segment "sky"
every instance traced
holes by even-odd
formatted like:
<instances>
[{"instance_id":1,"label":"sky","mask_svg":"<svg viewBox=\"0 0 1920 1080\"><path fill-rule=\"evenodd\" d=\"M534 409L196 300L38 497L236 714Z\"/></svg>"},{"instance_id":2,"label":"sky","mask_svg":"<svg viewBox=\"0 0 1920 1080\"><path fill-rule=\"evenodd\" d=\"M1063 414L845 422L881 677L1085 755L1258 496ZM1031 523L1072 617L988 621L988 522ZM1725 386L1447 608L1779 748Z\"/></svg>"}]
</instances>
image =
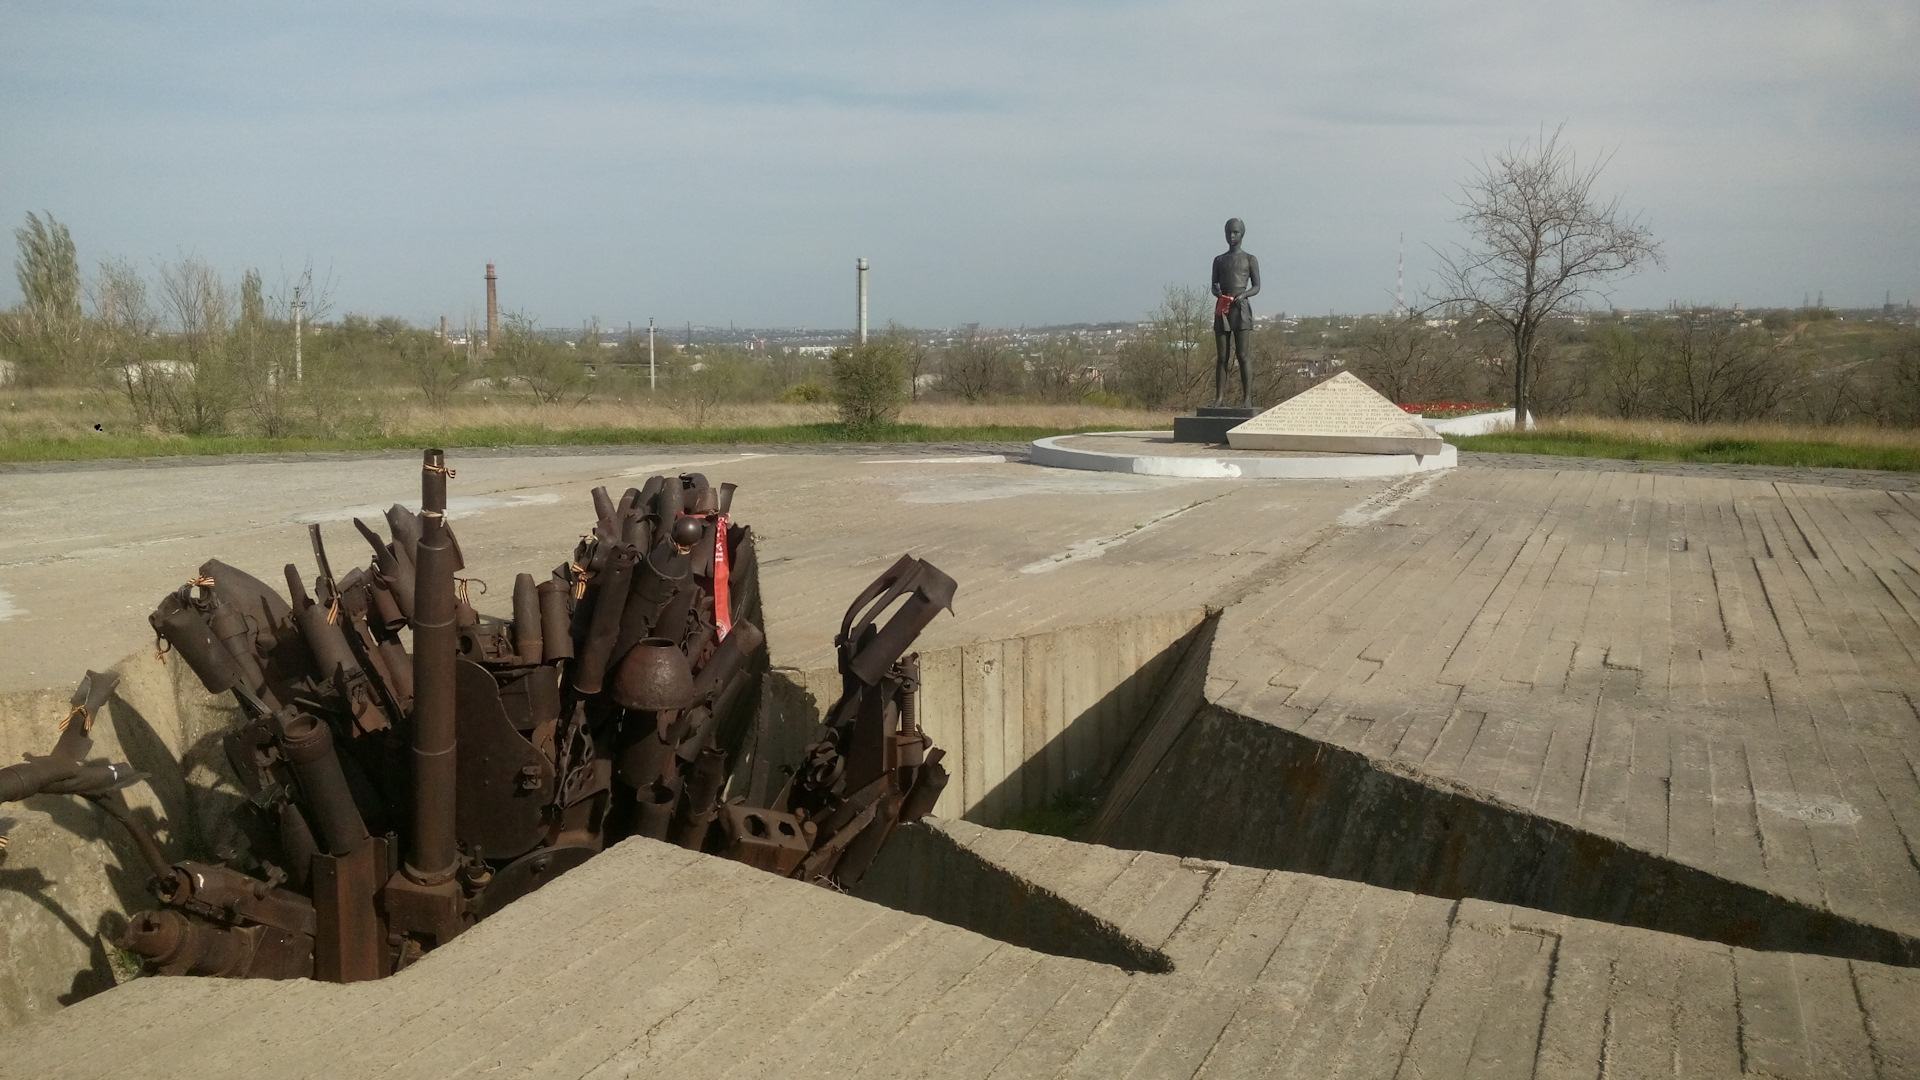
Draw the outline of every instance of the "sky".
<instances>
[{"instance_id":1,"label":"sky","mask_svg":"<svg viewBox=\"0 0 1920 1080\"><path fill-rule=\"evenodd\" d=\"M570 3L105 3L0 1L0 225L45 210L70 227L84 266L115 256L144 269L192 256L230 276L258 266L272 286L310 265L328 284L332 310L458 324L483 312L483 264L498 263L502 306L550 327L637 323L851 327L856 257L869 258L872 322L924 327L1041 325L1143 318L1171 284L1204 288L1225 218L1240 216L1264 275L1259 314L1386 311L1403 234L1409 299L1432 286L1433 253L1465 238L1456 221L1460 186L1491 153L1554 129L1664 244L1665 265L1616 284L1605 301L1621 307L1703 304L1870 306L1920 297L1920 3L1870 0L1602 0L1578 5L1499 0L1351 0L1341 3L915 2ZM21 295L6 274L0 305Z\"/></svg>"}]
</instances>

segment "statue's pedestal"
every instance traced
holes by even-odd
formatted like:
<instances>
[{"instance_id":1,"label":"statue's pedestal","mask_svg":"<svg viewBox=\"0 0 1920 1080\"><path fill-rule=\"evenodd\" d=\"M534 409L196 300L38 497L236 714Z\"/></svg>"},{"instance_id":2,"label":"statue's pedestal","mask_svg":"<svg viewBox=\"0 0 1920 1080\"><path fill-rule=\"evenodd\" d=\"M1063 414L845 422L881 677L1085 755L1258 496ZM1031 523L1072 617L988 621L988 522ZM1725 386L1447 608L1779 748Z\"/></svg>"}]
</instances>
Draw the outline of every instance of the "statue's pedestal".
<instances>
[{"instance_id":1,"label":"statue's pedestal","mask_svg":"<svg viewBox=\"0 0 1920 1080\"><path fill-rule=\"evenodd\" d=\"M1200 406L1195 416L1176 417L1174 421L1174 442L1227 444L1229 430L1260 414L1262 410L1255 408L1215 406Z\"/></svg>"}]
</instances>

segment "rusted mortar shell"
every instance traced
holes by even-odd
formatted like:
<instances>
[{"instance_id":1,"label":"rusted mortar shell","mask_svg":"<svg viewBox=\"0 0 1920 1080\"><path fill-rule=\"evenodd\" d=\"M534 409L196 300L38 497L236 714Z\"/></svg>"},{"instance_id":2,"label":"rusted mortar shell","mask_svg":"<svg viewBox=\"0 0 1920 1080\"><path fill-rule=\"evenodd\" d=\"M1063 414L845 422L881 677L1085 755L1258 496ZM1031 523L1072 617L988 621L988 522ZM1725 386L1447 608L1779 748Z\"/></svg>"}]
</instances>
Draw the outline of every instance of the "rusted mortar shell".
<instances>
[{"instance_id":1,"label":"rusted mortar shell","mask_svg":"<svg viewBox=\"0 0 1920 1080\"><path fill-rule=\"evenodd\" d=\"M550 580L540 583L536 588L542 631L542 653L545 662L552 663L573 657L573 643L568 631L570 616L568 609L568 586L562 581Z\"/></svg>"},{"instance_id":2,"label":"rusted mortar shell","mask_svg":"<svg viewBox=\"0 0 1920 1080\"><path fill-rule=\"evenodd\" d=\"M628 510L635 508L642 491L638 488L629 487L622 495L616 506L616 513L623 513Z\"/></svg>"},{"instance_id":3,"label":"rusted mortar shell","mask_svg":"<svg viewBox=\"0 0 1920 1080\"><path fill-rule=\"evenodd\" d=\"M319 854L320 849L309 824L296 804L289 800L280 804L278 815L279 837L283 854L288 862L288 881L296 890L305 892L310 882L312 856Z\"/></svg>"},{"instance_id":4,"label":"rusted mortar shell","mask_svg":"<svg viewBox=\"0 0 1920 1080\"><path fill-rule=\"evenodd\" d=\"M284 564L283 572L288 586L292 611L297 612L309 604L311 600L306 591L297 566L292 563Z\"/></svg>"},{"instance_id":5,"label":"rusted mortar shell","mask_svg":"<svg viewBox=\"0 0 1920 1080\"><path fill-rule=\"evenodd\" d=\"M765 634L760 628L749 622L736 623L696 679L694 690L697 700L710 701L721 691L745 662L764 644Z\"/></svg>"},{"instance_id":6,"label":"rusted mortar shell","mask_svg":"<svg viewBox=\"0 0 1920 1080\"><path fill-rule=\"evenodd\" d=\"M363 820L353 800L337 755L332 731L327 725L307 713L284 710L276 716L277 732L282 751L295 772L306 805L313 813L319 836L329 854L340 856L350 854L368 841L369 837Z\"/></svg>"},{"instance_id":7,"label":"rusted mortar shell","mask_svg":"<svg viewBox=\"0 0 1920 1080\"><path fill-rule=\"evenodd\" d=\"M254 650L253 633L246 618L232 605L227 604L215 597L209 597L208 625L232 658L247 687L256 691L264 687L264 677Z\"/></svg>"},{"instance_id":8,"label":"rusted mortar shell","mask_svg":"<svg viewBox=\"0 0 1920 1080\"><path fill-rule=\"evenodd\" d=\"M243 674L229 652L215 638L205 619L194 609L183 606L167 611L168 604L163 603L162 608L149 618L155 630L188 665L200 679L208 692L216 694L227 691L242 680Z\"/></svg>"},{"instance_id":9,"label":"rusted mortar shell","mask_svg":"<svg viewBox=\"0 0 1920 1080\"><path fill-rule=\"evenodd\" d=\"M606 487L598 486L592 489L591 494L594 505L596 520L605 521L613 519L617 512L617 508Z\"/></svg>"},{"instance_id":10,"label":"rusted mortar shell","mask_svg":"<svg viewBox=\"0 0 1920 1080\"><path fill-rule=\"evenodd\" d=\"M670 479L663 483L655 494L652 510L654 516L664 527L669 526L680 514L683 504L682 492L678 482Z\"/></svg>"},{"instance_id":11,"label":"rusted mortar shell","mask_svg":"<svg viewBox=\"0 0 1920 1080\"><path fill-rule=\"evenodd\" d=\"M638 554L634 549L622 545L615 549L601 578L601 584L574 674L574 689L583 694L594 694L600 692L611 655L619 633L621 618Z\"/></svg>"},{"instance_id":12,"label":"rusted mortar shell","mask_svg":"<svg viewBox=\"0 0 1920 1080\"><path fill-rule=\"evenodd\" d=\"M455 620L454 551L444 529L445 483L443 452L429 449L424 455L422 475L422 529L420 538L417 607L414 616L412 751L414 774L414 814L405 873L420 884L437 884L451 878L457 864L455 827L456 757L455 671L457 640Z\"/></svg>"},{"instance_id":13,"label":"rusted mortar shell","mask_svg":"<svg viewBox=\"0 0 1920 1080\"><path fill-rule=\"evenodd\" d=\"M396 542L394 546L395 566L395 576L392 582L392 593L401 613L411 621L416 616L418 570L411 552L417 551L417 547L411 549ZM448 575L457 569L457 561L451 557L451 546L449 542ZM444 529L441 534L444 538Z\"/></svg>"},{"instance_id":14,"label":"rusted mortar shell","mask_svg":"<svg viewBox=\"0 0 1920 1080\"><path fill-rule=\"evenodd\" d=\"M531 574L521 573L516 576L513 597L513 637L520 664L539 665L544 659L543 631L536 584Z\"/></svg>"},{"instance_id":15,"label":"rusted mortar shell","mask_svg":"<svg viewBox=\"0 0 1920 1080\"><path fill-rule=\"evenodd\" d=\"M410 716L414 699L413 686L413 667L407 653L398 641L389 639L378 642L378 648L387 665L391 680L391 689L400 708Z\"/></svg>"},{"instance_id":16,"label":"rusted mortar shell","mask_svg":"<svg viewBox=\"0 0 1920 1080\"><path fill-rule=\"evenodd\" d=\"M717 512L723 515L730 513L731 502L738 486L734 483L729 482L721 484L717 508Z\"/></svg>"},{"instance_id":17,"label":"rusted mortar shell","mask_svg":"<svg viewBox=\"0 0 1920 1080\"><path fill-rule=\"evenodd\" d=\"M377 533L358 518L354 518L352 523L372 548L376 566L381 573L390 578L397 578L398 572L395 555Z\"/></svg>"},{"instance_id":18,"label":"rusted mortar shell","mask_svg":"<svg viewBox=\"0 0 1920 1080\"><path fill-rule=\"evenodd\" d=\"M424 528L421 518L401 504L396 503L385 511L384 515L388 523L393 546L397 554L404 552L410 562L417 562L417 546ZM440 474L438 478L440 496L437 504L444 510L445 476ZM423 501L423 511L426 505Z\"/></svg>"},{"instance_id":19,"label":"rusted mortar shell","mask_svg":"<svg viewBox=\"0 0 1920 1080\"><path fill-rule=\"evenodd\" d=\"M659 614L653 621L650 632L652 636L661 637L680 643L687 635L689 614L695 601L699 598L700 590L691 580L685 580L670 600L661 607Z\"/></svg>"},{"instance_id":20,"label":"rusted mortar shell","mask_svg":"<svg viewBox=\"0 0 1920 1080\"><path fill-rule=\"evenodd\" d=\"M239 977L251 966L253 950L252 938L242 933L188 918L178 912L164 910L142 912L133 917L121 945L150 959L157 965L189 975Z\"/></svg>"},{"instance_id":21,"label":"rusted mortar shell","mask_svg":"<svg viewBox=\"0 0 1920 1080\"><path fill-rule=\"evenodd\" d=\"M317 670L322 680L331 680L336 671L344 671L349 678L361 672L358 661L349 647L342 626L337 622L330 622L328 608L308 602L300 582L297 569L292 563L285 568L290 589L294 594L294 619L302 637L314 659Z\"/></svg>"},{"instance_id":22,"label":"rusted mortar shell","mask_svg":"<svg viewBox=\"0 0 1920 1080\"><path fill-rule=\"evenodd\" d=\"M657 623L658 614L663 606L673 598L682 581L687 577L689 562L687 556L679 554L668 540L663 540L649 552L644 565L638 569L633 584L629 604L637 604L646 629L650 631ZM633 639L646 635L643 631Z\"/></svg>"},{"instance_id":23,"label":"rusted mortar shell","mask_svg":"<svg viewBox=\"0 0 1920 1080\"><path fill-rule=\"evenodd\" d=\"M720 504L720 491L709 486L690 489L687 501L687 512L692 515L703 516L718 513Z\"/></svg>"},{"instance_id":24,"label":"rusted mortar shell","mask_svg":"<svg viewBox=\"0 0 1920 1080\"><path fill-rule=\"evenodd\" d=\"M368 593L373 616L382 628L389 631L395 631L406 625L407 619L404 613L400 610L397 599L391 589L386 586L383 580L378 580L369 583Z\"/></svg>"},{"instance_id":25,"label":"rusted mortar shell","mask_svg":"<svg viewBox=\"0 0 1920 1080\"><path fill-rule=\"evenodd\" d=\"M715 561L715 548L718 541L717 518L688 517L681 521L696 521L700 523L700 532L691 545L690 560L690 571L698 576L712 578Z\"/></svg>"},{"instance_id":26,"label":"rusted mortar shell","mask_svg":"<svg viewBox=\"0 0 1920 1080\"><path fill-rule=\"evenodd\" d=\"M684 708L693 703L693 680L686 657L674 642L658 638L648 638L640 641L629 650L614 674L611 696L623 709L654 712Z\"/></svg>"},{"instance_id":27,"label":"rusted mortar shell","mask_svg":"<svg viewBox=\"0 0 1920 1080\"><path fill-rule=\"evenodd\" d=\"M621 541L641 552L650 550L653 534L653 519L645 515L637 508L630 508L620 512L619 518L622 528Z\"/></svg>"}]
</instances>

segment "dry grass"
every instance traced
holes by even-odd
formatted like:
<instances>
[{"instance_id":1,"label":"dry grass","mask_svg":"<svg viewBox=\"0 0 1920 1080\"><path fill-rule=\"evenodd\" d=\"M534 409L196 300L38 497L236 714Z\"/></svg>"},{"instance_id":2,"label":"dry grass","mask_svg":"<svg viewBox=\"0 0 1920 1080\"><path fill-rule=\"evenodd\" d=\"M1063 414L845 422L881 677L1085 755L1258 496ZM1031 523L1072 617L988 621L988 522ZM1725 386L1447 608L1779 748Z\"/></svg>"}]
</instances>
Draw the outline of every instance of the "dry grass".
<instances>
[{"instance_id":1,"label":"dry grass","mask_svg":"<svg viewBox=\"0 0 1920 1080\"><path fill-rule=\"evenodd\" d=\"M1600 417L1556 417L1537 422L1536 433L1576 433L1607 440L1662 445L1692 445L1706 442L1815 443L1849 447L1897 449L1920 451L1920 429L1859 425L1821 426L1773 421L1749 421L1695 425L1667 420L1624 420Z\"/></svg>"},{"instance_id":2,"label":"dry grass","mask_svg":"<svg viewBox=\"0 0 1920 1080\"><path fill-rule=\"evenodd\" d=\"M781 427L827 423L837 418L828 404L744 403L699 406L634 399L594 399L578 404L539 405L527 396L497 393L460 395L446 408L434 410L414 393L379 391L341 404L361 410L369 422L351 426L387 437L454 430L529 429L556 431L633 428L663 430ZM10 388L0 391L0 442L28 438L58 440L90 437L97 422L107 431L164 439L159 431L139 431L124 397L100 391ZM1075 404L925 402L907 405L900 418L900 423L941 427L1018 427L1067 429L1093 426L1170 429L1172 414ZM235 419L244 428L244 416L236 413Z\"/></svg>"}]
</instances>

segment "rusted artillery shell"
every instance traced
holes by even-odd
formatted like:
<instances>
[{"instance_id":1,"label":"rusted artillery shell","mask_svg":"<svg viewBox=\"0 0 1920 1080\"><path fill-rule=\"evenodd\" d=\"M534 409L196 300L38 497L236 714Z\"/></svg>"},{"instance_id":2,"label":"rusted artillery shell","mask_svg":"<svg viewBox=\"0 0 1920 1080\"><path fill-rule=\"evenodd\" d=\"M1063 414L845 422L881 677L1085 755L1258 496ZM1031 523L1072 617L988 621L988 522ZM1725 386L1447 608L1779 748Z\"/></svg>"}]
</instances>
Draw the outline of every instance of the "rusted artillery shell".
<instances>
[{"instance_id":1,"label":"rusted artillery shell","mask_svg":"<svg viewBox=\"0 0 1920 1080\"><path fill-rule=\"evenodd\" d=\"M198 611L180 602L176 596L170 594L149 619L154 629L187 663L199 678L208 692L216 694L227 691L243 679L242 671L229 652L214 636L212 629Z\"/></svg>"},{"instance_id":2,"label":"rusted artillery shell","mask_svg":"<svg viewBox=\"0 0 1920 1080\"><path fill-rule=\"evenodd\" d=\"M549 580L538 585L536 589L542 627L542 651L545 662L552 663L573 657L573 643L569 633L568 588L563 582Z\"/></svg>"},{"instance_id":3,"label":"rusted artillery shell","mask_svg":"<svg viewBox=\"0 0 1920 1080\"><path fill-rule=\"evenodd\" d=\"M516 576L513 597L513 638L519 662L525 665L538 665L544 660L544 633L535 581L531 574L521 573Z\"/></svg>"},{"instance_id":4,"label":"rusted artillery shell","mask_svg":"<svg viewBox=\"0 0 1920 1080\"><path fill-rule=\"evenodd\" d=\"M615 549L602 577L574 676L574 689L583 694L597 694L602 689L607 666L619 634L621 618L638 553L632 548L620 546Z\"/></svg>"},{"instance_id":5,"label":"rusted artillery shell","mask_svg":"<svg viewBox=\"0 0 1920 1080\"><path fill-rule=\"evenodd\" d=\"M362 817L352 798L335 746L331 728L310 714L288 710L276 716L277 735L284 755L292 766L299 783L306 807L312 811L321 839L329 853L337 856L349 854L365 843L369 836Z\"/></svg>"}]
</instances>

